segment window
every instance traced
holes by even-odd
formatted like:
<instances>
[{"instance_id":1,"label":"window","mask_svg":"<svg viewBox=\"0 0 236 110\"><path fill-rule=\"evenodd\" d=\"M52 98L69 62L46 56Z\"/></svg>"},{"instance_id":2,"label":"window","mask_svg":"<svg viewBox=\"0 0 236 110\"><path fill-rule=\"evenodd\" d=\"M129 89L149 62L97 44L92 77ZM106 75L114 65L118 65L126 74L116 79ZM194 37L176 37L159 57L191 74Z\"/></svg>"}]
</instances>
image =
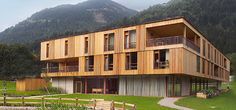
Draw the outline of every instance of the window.
<instances>
[{"instance_id":1,"label":"window","mask_svg":"<svg viewBox=\"0 0 236 110\"><path fill-rule=\"evenodd\" d=\"M207 55L206 54L205 55L206 51L205 47L206 49L205 44L205 40L202 40L203 45L202 50L203 48L203 56Z\"/></svg>"},{"instance_id":2,"label":"window","mask_svg":"<svg viewBox=\"0 0 236 110\"><path fill-rule=\"evenodd\" d=\"M105 71L109 71L113 70L113 54L108 54L110 55L105 55L104 58L104 69Z\"/></svg>"},{"instance_id":3,"label":"window","mask_svg":"<svg viewBox=\"0 0 236 110\"><path fill-rule=\"evenodd\" d=\"M205 61L206 60L202 59L202 72L204 75L205 71Z\"/></svg>"},{"instance_id":4,"label":"window","mask_svg":"<svg viewBox=\"0 0 236 110\"><path fill-rule=\"evenodd\" d=\"M126 70L130 70L137 69L137 52L134 52L130 53L126 53Z\"/></svg>"},{"instance_id":5,"label":"window","mask_svg":"<svg viewBox=\"0 0 236 110\"><path fill-rule=\"evenodd\" d=\"M198 56L196 58L197 62L197 66L196 69L197 67L197 72L200 72L200 57Z\"/></svg>"},{"instance_id":6,"label":"window","mask_svg":"<svg viewBox=\"0 0 236 110\"><path fill-rule=\"evenodd\" d=\"M168 68L169 66L169 50L158 50L154 51L154 69Z\"/></svg>"},{"instance_id":7,"label":"window","mask_svg":"<svg viewBox=\"0 0 236 110\"><path fill-rule=\"evenodd\" d=\"M50 57L49 56L49 43L47 43L46 46L46 58Z\"/></svg>"},{"instance_id":8,"label":"window","mask_svg":"<svg viewBox=\"0 0 236 110\"><path fill-rule=\"evenodd\" d=\"M125 47L124 45L125 49L137 48L136 47L136 30L133 30L129 31L125 31L124 35L125 33Z\"/></svg>"},{"instance_id":9,"label":"window","mask_svg":"<svg viewBox=\"0 0 236 110\"><path fill-rule=\"evenodd\" d=\"M224 67L227 68L227 61L225 57L224 60Z\"/></svg>"},{"instance_id":10,"label":"window","mask_svg":"<svg viewBox=\"0 0 236 110\"><path fill-rule=\"evenodd\" d=\"M211 51L210 48L211 50L210 45L210 44L208 44L208 59L210 59L210 55Z\"/></svg>"},{"instance_id":11,"label":"window","mask_svg":"<svg viewBox=\"0 0 236 110\"><path fill-rule=\"evenodd\" d=\"M214 76L218 77L219 75L219 67L216 65L214 65Z\"/></svg>"},{"instance_id":12,"label":"window","mask_svg":"<svg viewBox=\"0 0 236 110\"><path fill-rule=\"evenodd\" d=\"M88 39L88 37L85 37L85 53L88 53L89 44Z\"/></svg>"},{"instance_id":13,"label":"window","mask_svg":"<svg viewBox=\"0 0 236 110\"><path fill-rule=\"evenodd\" d=\"M66 40L65 43L65 56L69 55L68 54L68 40Z\"/></svg>"},{"instance_id":14,"label":"window","mask_svg":"<svg viewBox=\"0 0 236 110\"><path fill-rule=\"evenodd\" d=\"M94 69L94 56L88 56L86 57L85 58L85 71L87 72L95 70Z\"/></svg>"},{"instance_id":15,"label":"window","mask_svg":"<svg viewBox=\"0 0 236 110\"><path fill-rule=\"evenodd\" d=\"M105 34L104 37L105 35L104 40L104 51L110 51L114 50L114 33L110 33L112 34Z\"/></svg>"}]
</instances>

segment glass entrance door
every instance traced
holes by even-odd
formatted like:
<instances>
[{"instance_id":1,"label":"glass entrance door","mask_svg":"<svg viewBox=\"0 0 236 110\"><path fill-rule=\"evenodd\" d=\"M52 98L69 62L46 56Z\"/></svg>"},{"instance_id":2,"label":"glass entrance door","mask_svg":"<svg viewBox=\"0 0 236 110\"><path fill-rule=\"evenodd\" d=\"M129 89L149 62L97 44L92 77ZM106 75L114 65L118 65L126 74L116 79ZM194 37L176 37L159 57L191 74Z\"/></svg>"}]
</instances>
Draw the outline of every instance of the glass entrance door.
<instances>
[{"instance_id":1,"label":"glass entrance door","mask_svg":"<svg viewBox=\"0 0 236 110\"><path fill-rule=\"evenodd\" d=\"M75 93L82 93L82 81L76 81L75 84Z\"/></svg>"},{"instance_id":2,"label":"glass entrance door","mask_svg":"<svg viewBox=\"0 0 236 110\"><path fill-rule=\"evenodd\" d=\"M181 88L182 84L181 83L181 78L176 76L168 76L167 79L167 96L170 97L174 97L181 96Z\"/></svg>"}]
</instances>

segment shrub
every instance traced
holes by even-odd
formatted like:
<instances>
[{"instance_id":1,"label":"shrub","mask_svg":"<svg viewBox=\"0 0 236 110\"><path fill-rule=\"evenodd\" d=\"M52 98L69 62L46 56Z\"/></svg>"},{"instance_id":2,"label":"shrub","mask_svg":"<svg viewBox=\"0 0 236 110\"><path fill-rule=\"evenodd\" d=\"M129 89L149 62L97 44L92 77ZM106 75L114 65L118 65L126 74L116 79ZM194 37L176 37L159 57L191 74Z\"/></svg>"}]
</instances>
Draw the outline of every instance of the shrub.
<instances>
[{"instance_id":1,"label":"shrub","mask_svg":"<svg viewBox=\"0 0 236 110\"><path fill-rule=\"evenodd\" d=\"M52 104L45 106L47 107L41 107L37 109L39 110L86 110L88 109L84 106L75 106L63 104L58 104L54 103L56 104Z\"/></svg>"},{"instance_id":2,"label":"shrub","mask_svg":"<svg viewBox=\"0 0 236 110\"><path fill-rule=\"evenodd\" d=\"M50 86L46 88L41 88L40 91L50 92L48 93L52 94L58 94L65 93L65 92L62 88L52 87Z\"/></svg>"}]
</instances>

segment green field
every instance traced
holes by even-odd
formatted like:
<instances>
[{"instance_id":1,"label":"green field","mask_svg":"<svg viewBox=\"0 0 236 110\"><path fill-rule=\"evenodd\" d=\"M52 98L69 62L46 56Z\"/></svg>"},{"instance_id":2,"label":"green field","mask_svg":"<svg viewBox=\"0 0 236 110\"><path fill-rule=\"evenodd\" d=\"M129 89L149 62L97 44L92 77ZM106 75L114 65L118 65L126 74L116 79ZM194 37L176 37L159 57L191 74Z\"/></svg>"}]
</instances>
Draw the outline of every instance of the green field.
<instances>
[{"instance_id":1,"label":"green field","mask_svg":"<svg viewBox=\"0 0 236 110\"><path fill-rule=\"evenodd\" d=\"M198 98L191 96L193 97L187 97L180 100L175 103L178 105L179 105L191 108L198 110L213 110L211 109L220 110L235 110L236 108L236 82L230 84L230 88L232 89L230 92L222 94L219 96L213 98L207 99L202 99Z\"/></svg>"}]
</instances>

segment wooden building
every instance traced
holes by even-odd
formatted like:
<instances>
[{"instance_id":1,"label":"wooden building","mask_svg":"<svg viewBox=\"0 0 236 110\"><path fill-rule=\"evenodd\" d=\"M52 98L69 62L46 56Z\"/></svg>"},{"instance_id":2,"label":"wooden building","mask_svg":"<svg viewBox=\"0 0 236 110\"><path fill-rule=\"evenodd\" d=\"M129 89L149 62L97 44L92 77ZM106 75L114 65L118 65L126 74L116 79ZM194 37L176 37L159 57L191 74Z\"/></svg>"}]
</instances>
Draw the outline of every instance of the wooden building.
<instances>
[{"instance_id":1,"label":"wooden building","mask_svg":"<svg viewBox=\"0 0 236 110\"><path fill-rule=\"evenodd\" d=\"M51 77L53 86L62 88L68 93L96 93L145 96L182 96L189 95L213 85L220 87L221 82L225 82L229 81L230 61L217 49L196 29L186 20L181 17L177 18L167 19L155 22L132 26L103 31L95 32L87 34L57 39L45 41L41 43L41 61L45 62L46 64L41 75L43 77Z\"/></svg>"},{"instance_id":2,"label":"wooden building","mask_svg":"<svg viewBox=\"0 0 236 110\"><path fill-rule=\"evenodd\" d=\"M19 91L29 91L36 90L42 88L47 87L47 84L45 80L41 78L32 78L28 77L28 78L17 79L16 84L16 90Z\"/></svg>"}]
</instances>

